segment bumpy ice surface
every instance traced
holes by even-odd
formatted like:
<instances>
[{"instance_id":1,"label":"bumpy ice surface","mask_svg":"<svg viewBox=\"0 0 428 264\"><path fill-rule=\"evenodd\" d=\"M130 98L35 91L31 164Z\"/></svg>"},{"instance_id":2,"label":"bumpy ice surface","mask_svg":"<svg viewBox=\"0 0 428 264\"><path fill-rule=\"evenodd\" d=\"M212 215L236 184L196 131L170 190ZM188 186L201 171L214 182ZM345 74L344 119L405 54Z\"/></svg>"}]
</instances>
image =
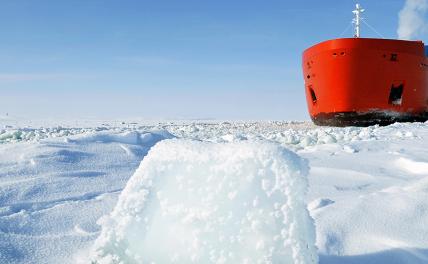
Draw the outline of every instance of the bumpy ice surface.
<instances>
[{"instance_id":1,"label":"bumpy ice surface","mask_svg":"<svg viewBox=\"0 0 428 264\"><path fill-rule=\"evenodd\" d=\"M342 263L362 263L417 264L428 263L428 123L396 124L384 127L375 126L364 128L351 127L345 128L317 127L308 122L241 122L195 121L148 122L144 121L64 120L39 121L10 119L6 120L0 118L0 263L76 263L75 255L92 246L101 233L101 227L96 223L99 218L112 212L123 189L152 145L160 140L174 136L180 138L215 143L256 141L277 143L293 151L307 160L310 167L308 176L309 190L307 197L308 208L316 226L316 242L320 264Z\"/></svg>"},{"instance_id":2,"label":"bumpy ice surface","mask_svg":"<svg viewBox=\"0 0 428 264\"><path fill-rule=\"evenodd\" d=\"M253 143L245 142L216 144L185 140L169 140L157 144L143 161L122 192L117 205L111 214L101 220L102 228L101 234L95 243L91 259L97 263L300 263L304 264L317 263L314 225L306 208L305 197L307 190L306 174L308 169L306 163L295 154L275 144L269 143Z\"/></svg>"}]
</instances>

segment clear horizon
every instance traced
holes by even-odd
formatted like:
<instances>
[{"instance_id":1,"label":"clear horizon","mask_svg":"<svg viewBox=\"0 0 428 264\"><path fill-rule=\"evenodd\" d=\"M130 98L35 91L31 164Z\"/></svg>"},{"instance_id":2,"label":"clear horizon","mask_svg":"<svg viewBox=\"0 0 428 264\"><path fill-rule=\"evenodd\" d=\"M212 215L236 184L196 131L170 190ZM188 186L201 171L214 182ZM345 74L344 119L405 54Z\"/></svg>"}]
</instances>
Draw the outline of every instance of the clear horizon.
<instances>
[{"instance_id":1,"label":"clear horizon","mask_svg":"<svg viewBox=\"0 0 428 264\"><path fill-rule=\"evenodd\" d=\"M26 118L113 118L135 117L153 119L308 120L300 58L304 49L324 40L341 37L352 37L352 29L349 25L352 19L352 11L356 1L278 1L217 1L203 2L192 0L171 2L126 0L60 1L7 0L0 4L0 26L2 34L0 44L0 116L8 115ZM397 38L399 13L404 7L405 0L384 0L374 1L359 1L366 10L364 14L366 21L386 38ZM379 37L375 32L363 24L361 37ZM420 31L415 37L426 41L426 31Z\"/></svg>"}]
</instances>

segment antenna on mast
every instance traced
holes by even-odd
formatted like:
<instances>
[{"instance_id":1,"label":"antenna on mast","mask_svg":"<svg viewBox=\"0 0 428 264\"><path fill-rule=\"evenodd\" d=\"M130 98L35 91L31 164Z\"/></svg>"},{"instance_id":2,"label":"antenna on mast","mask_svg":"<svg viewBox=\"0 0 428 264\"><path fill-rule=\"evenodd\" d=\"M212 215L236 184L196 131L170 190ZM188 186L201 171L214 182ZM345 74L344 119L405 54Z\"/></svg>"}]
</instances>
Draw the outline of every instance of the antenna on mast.
<instances>
[{"instance_id":1,"label":"antenna on mast","mask_svg":"<svg viewBox=\"0 0 428 264\"><path fill-rule=\"evenodd\" d=\"M354 36L355 38L359 38L360 36L360 23L362 19L361 15L365 10L357 2L356 7L357 8L353 11L352 11L355 15L355 17L352 22L355 26L355 32Z\"/></svg>"}]
</instances>

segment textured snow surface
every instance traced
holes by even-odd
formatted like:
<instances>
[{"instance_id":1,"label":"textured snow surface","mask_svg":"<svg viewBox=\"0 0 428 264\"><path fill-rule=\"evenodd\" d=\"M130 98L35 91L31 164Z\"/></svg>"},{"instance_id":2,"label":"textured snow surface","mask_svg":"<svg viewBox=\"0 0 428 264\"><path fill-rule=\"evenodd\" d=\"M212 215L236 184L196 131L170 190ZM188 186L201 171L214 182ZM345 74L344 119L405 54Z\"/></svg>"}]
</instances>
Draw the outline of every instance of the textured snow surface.
<instances>
[{"instance_id":1,"label":"textured snow surface","mask_svg":"<svg viewBox=\"0 0 428 264\"><path fill-rule=\"evenodd\" d=\"M151 147L160 140L175 137L213 144L258 142L262 144L275 143L292 150L307 161L310 168L308 176L309 188L306 202L316 227L316 243L320 263L418 263L428 263L428 123L396 124L384 127L350 128L317 127L307 122L235 122L191 121L157 122L123 121L29 121L11 119L0 119L0 134L4 135L0 145L0 263L76 263L76 259L84 250L93 247L96 239L100 237L102 228L97 223L98 219L111 213L117 204L119 195ZM9 136L18 131L21 135Z\"/></svg>"},{"instance_id":2,"label":"textured snow surface","mask_svg":"<svg viewBox=\"0 0 428 264\"><path fill-rule=\"evenodd\" d=\"M37 143L4 144L0 150L0 263L72 263L76 249L88 247L98 235L97 219L110 212L116 202L116 198L129 178L130 173L129 168L135 169L150 147L160 140L173 137L165 131L146 133L129 132L116 134L103 132L81 135L72 139L65 138Z\"/></svg>"},{"instance_id":3,"label":"textured snow surface","mask_svg":"<svg viewBox=\"0 0 428 264\"><path fill-rule=\"evenodd\" d=\"M167 131L180 138L187 138L218 143L239 141L246 140L267 140L277 142L293 150L301 150L307 147L334 143L343 144L351 142L362 141L394 140L398 139L415 138L417 137L412 130L406 130L407 125L399 124L395 124L385 127L376 126L366 127L348 127L344 128L324 127L318 127L308 122L251 122L247 123L243 122L196 122L181 124L179 123L167 122L148 124L139 124L135 122L125 123L116 122L111 125L104 123L98 126L94 127L77 128L65 126L53 127L30 128L19 125L7 125L4 129L0 129L0 143L14 143L23 141L38 142L44 139L48 139L67 136L95 133L104 131L108 133L118 133L154 131ZM420 124L413 124L414 128L423 127L427 125L418 123Z\"/></svg>"},{"instance_id":4,"label":"textured snow surface","mask_svg":"<svg viewBox=\"0 0 428 264\"><path fill-rule=\"evenodd\" d=\"M117 205L111 214L101 220L102 229L100 237L96 241L92 260L98 263L298 263L304 264L317 263L314 226L306 207L305 196L307 192L307 164L295 154L275 144L245 142L216 144L185 140L172 140L159 143L148 154L121 194Z\"/></svg>"}]
</instances>

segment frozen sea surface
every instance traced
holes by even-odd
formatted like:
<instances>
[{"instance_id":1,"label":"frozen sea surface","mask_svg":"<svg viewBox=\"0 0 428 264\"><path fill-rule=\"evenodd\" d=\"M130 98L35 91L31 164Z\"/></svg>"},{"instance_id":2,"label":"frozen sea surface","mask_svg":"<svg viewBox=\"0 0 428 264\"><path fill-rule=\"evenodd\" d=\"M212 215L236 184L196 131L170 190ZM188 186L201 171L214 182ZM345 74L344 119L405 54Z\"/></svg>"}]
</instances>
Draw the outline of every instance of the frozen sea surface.
<instances>
[{"instance_id":1,"label":"frozen sea surface","mask_svg":"<svg viewBox=\"0 0 428 264\"><path fill-rule=\"evenodd\" d=\"M307 207L315 223L316 231L316 243L320 263L428 263L428 143L428 123L394 124L386 127L350 128L317 127L305 122L185 122L113 122L109 121L89 122L63 122L43 124L13 120L0 120L0 263L74 263L77 255L94 245L102 230L100 218L112 213L118 202L118 198L152 146L159 141L174 137L215 145L257 142L261 144L276 144L291 150L308 162L309 169L308 178L309 188L306 198Z\"/></svg>"}]
</instances>

